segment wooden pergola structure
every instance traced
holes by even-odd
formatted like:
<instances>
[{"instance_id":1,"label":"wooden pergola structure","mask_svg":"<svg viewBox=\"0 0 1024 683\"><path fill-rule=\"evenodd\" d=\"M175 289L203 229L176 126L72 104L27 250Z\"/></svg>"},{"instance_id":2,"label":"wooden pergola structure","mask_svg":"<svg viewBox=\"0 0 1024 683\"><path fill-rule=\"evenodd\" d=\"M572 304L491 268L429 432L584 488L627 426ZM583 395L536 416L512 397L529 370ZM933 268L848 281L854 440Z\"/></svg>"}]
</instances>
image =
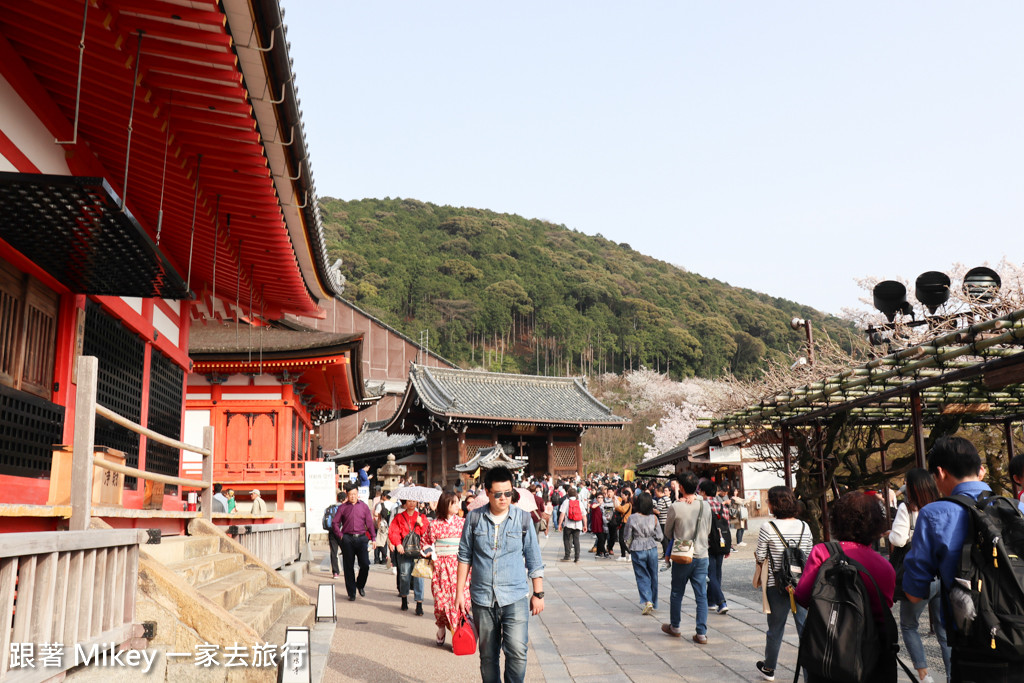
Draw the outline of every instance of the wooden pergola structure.
<instances>
[{"instance_id":1,"label":"wooden pergola structure","mask_svg":"<svg viewBox=\"0 0 1024 683\"><path fill-rule=\"evenodd\" d=\"M925 467L925 428L941 419L956 416L961 422L1002 426L1008 458L1014 457L1013 429L1024 417L1024 310L1019 310L938 335L925 342L872 360L816 382L798 386L712 421L715 428L734 428L752 431L775 429L781 433L784 475L787 484L792 483L792 430L804 427L821 431L829 417L846 412L850 425L912 428L917 466ZM822 444L819 438L817 457L822 464L822 486L825 490L833 483L824 481L824 459L831 455L820 451Z\"/></svg>"}]
</instances>

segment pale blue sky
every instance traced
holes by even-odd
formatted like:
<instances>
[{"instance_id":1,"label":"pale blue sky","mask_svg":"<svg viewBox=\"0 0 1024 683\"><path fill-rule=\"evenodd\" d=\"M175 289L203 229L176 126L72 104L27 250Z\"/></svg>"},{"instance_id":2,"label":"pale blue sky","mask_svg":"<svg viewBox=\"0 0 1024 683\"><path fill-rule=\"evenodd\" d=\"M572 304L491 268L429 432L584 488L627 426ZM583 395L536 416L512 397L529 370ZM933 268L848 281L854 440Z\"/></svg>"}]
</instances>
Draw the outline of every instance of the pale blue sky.
<instances>
[{"instance_id":1,"label":"pale blue sky","mask_svg":"<svg viewBox=\"0 0 1024 683\"><path fill-rule=\"evenodd\" d=\"M853 279L867 275L910 277L954 263L1022 262L1021 220L1024 210L1024 2L647 2L570 2L519 0L499 2L283 0L318 193L347 199L391 196L515 213L606 237L701 274L838 313L863 295Z\"/></svg>"}]
</instances>

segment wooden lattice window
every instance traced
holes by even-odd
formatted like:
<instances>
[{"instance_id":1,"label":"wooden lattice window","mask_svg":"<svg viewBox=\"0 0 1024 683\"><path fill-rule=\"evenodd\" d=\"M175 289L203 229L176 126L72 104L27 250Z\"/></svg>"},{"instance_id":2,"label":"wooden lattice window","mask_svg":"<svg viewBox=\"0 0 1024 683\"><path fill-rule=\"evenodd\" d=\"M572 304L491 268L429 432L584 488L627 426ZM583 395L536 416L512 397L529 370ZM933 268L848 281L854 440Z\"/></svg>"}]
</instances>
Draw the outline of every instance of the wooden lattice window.
<instances>
[{"instance_id":1,"label":"wooden lattice window","mask_svg":"<svg viewBox=\"0 0 1024 683\"><path fill-rule=\"evenodd\" d=\"M55 347L59 296L35 280L21 273L5 262L0 261L0 383L48 399L51 395L55 356Z\"/></svg>"},{"instance_id":2,"label":"wooden lattice window","mask_svg":"<svg viewBox=\"0 0 1024 683\"><path fill-rule=\"evenodd\" d=\"M556 470L567 470L576 471L577 467L577 459L575 446L565 447L554 446L554 466Z\"/></svg>"}]
</instances>

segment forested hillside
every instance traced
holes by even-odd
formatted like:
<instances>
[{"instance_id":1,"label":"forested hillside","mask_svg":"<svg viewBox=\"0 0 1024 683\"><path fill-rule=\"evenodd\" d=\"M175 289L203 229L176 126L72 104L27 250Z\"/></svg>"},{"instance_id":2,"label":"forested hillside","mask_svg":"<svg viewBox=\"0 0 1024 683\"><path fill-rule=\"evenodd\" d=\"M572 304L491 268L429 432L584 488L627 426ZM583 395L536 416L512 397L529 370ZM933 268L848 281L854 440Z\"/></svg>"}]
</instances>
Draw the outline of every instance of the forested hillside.
<instances>
[{"instance_id":1,"label":"forested hillside","mask_svg":"<svg viewBox=\"0 0 1024 683\"><path fill-rule=\"evenodd\" d=\"M343 201L327 198L321 202L331 258L342 258L347 297L418 341L427 329L431 349L464 366L516 372L562 375L621 371L646 366L675 377L693 376L714 377L730 372L743 379L755 375L765 358L802 345L804 336L788 327L793 316L812 319L819 333L827 329L834 340L847 347L855 334L849 325L804 306L700 276L633 250L630 246L543 221L477 209L440 206L409 199ZM670 238L686 239L684 232Z\"/></svg>"}]
</instances>

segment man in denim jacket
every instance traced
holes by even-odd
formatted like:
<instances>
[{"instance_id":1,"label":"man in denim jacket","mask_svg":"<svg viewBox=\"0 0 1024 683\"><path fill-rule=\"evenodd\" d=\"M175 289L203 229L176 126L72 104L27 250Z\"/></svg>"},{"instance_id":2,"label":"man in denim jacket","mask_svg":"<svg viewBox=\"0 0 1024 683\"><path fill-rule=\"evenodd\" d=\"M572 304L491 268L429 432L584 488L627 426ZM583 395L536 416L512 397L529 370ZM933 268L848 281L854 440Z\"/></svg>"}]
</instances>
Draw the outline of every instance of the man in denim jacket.
<instances>
[{"instance_id":1,"label":"man in denim jacket","mask_svg":"<svg viewBox=\"0 0 1024 683\"><path fill-rule=\"evenodd\" d=\"M466 580L471 566L470 598L472 602L473 618L477 627L482 679L483 683L499 683L501 679L499 653L502 648L505 652L505 682L524 682L526 671L529 616L538 614L544 610L543 567L536 532L528 514L521 509L512 505L513 479L511 471L503 466L486 471L484 485L488 495L489 505L470 512L464 525L458 553L456 604L463 612L468 610L465 598Z\"/></svg>"}]
</instances>

